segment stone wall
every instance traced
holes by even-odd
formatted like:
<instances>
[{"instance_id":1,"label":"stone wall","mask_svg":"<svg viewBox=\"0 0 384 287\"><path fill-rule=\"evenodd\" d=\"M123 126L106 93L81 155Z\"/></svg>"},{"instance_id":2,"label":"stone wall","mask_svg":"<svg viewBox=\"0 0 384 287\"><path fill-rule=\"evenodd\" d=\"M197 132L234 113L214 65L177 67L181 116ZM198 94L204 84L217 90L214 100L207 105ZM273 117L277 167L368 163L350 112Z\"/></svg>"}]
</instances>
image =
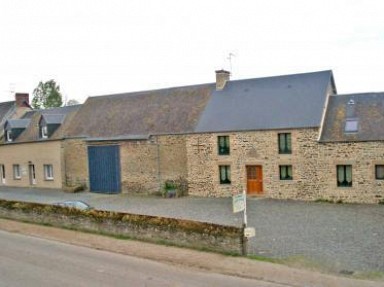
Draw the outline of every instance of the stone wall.
<instances>
[{"instance_id":1,"label":"stone wall","mask_svg":"<svg viewBox=\"0 0 384 287\"><path fill-rule=\"evenodd\" d=\"M156 143L152 143L148 141L127 141L120 143L120 160L121 170L122 192L128 192L141 193L146 192L150 193L158 190L159 185L158 156L158 146Z\"/></svg>"},{"instance_id":2,"label":"stone wall","mask_svg":"<svg viewBox=\"0 0 384 287\"><path fill-rule=\"evenodd\" d=\"M384 181L375 180L375 164L384 164L384 143L377 142L355 143L331 143L323 144L317 142L318 132L317 128L304 129L223 133L194 134L187 137L188 177L190 194L201 196L228 196L247 187L246 170L246 165L261 165L263 170L263 196L282 199L315 200L327 200L349 202L357 202L376 203L384 198ZM353 172L353 187L337 187L336 168L337 164L352 164ZM292 154L278 154L278 133L291 133L292 139ZM218 155L217 139L218 135L228 135L230 139L230 155ZM220 184L219 177L219 165L231 165L231 184ZM293 180L280 180L279 165L292 165L293 175Z\"/></svg>"},{"instance_id":3,"label":"stone wall","mask_svg":"<svg viewBox=\"0 0 384 287\"><path fill-rule=\"evenodd\" d=\"M322 182L322 188L320 194L321 198L337 201L350 202L371 203L384 202L384 180L377 180L375 177L375 165L379 164L384 166L384 142L353 142L351 143L320 143L318 147L319 153L319 173L321 176L318 180ZM337 187L336 176L336 165L352 165L352 187Z\"/></svg>"},{"instance_id":4,"label":"stone wall","mask_svg":"<svg viewBox=\"0 0 384 287\"><path fill-rule=\"evenodd\" d=\"M166 180L173 180L179 178L186 178L187 174L187 164L185 136L171 135L166 136L153 136L149 141L128 141L120 143L121 168L122 186L123 192L129 192L150 193L159 192L162 188Z\"/></svg>"},{"instance_id":5,"label":"stone wall","mask_svg":"<svg viewBox=\"0 0 384 287\"><path fill-rule=\"evenodd\" d=\"M219 252L237 254L242 254L243 249L242 245L243 239L242 240L243 229L237 227L177 219L151 216L95 210L83 211L56 206L32 203L6 201L0 199L0 217L56 226L117 236L122 236L135 239L142 239L148 241L165 243L185 247L209 250Z\"/></svg>"},{"instance_id":6,"label":"stone wall","mask_svg":"<svg viewBox=\"0 0 384 287\"><path fill-rule=\"evenodd\" d=\"M63 188L70 188L81 185L89 186L88 184L89 180L88 169L88 164L87 145L83 140L79 139L68 139L63 142L62 155L62 164L64 173L63 176Z\"/></svg>"}]
</instances>

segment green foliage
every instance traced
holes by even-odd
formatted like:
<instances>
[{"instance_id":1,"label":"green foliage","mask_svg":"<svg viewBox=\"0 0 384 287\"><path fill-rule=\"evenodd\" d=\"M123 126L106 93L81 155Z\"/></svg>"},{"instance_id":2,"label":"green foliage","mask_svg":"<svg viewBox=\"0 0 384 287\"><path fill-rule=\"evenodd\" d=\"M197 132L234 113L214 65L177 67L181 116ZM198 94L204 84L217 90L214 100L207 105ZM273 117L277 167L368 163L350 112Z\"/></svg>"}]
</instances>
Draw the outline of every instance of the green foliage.
<instances>
[{"instance_id":1,"label":"green foliage","mask_svg":"<svg viewBox=\"0 0 384 287\"><path fill-rule=\"evenodd\" d=\"M177 197L186 196L188 193L188 183L186 179L182 177L180 177L174 180L166 180L163 187L162 193L163 197Z\"/></svg>"},{"instance_id":2,"label":"green foliage","mask_svg":"<svg viewBox=\"0 0 384 287\"><path fill-rule=\"evenodd\" d=\"M110 222L116 224L127 224L137 228L150 227L162 230L178 230L187 233L199 233L208 236L216 236L237 237L242 233L242 229L232 226L223 226L217 224L170 218L155 216L133 214L118 212L92 209L90 210L82 210L54 205L26 202L9 201L0 199L0 208L12 211L20 211L26 214L36 214L41 215L46 218L50 216L55 215L62 217L72 218L77 220L88 219L94 222L101 224Z\"/></svg>"},{"instance_id":3,"label":"green foliage","mask_svg":"<svg viewBox=\"0 0 384 287\"><path fill-rule=\"evenodd\" d=\"M63 103L59 85L57 85L55 81L52 79L46 82L44 82L40 81L38 85L34 90L33 92L32 107L36 109L43 109L57 107L61 107Z\"/></svg>"},{"instance_id":4,"label":"green foliage","mask_svg":"<svg viewBox=\"0 0 384 287\"><path fill-rule=\"evenodd\" d=\"M69 106L76 105L80 104L79 101L78 101L75 99L71 99L67 101L66 106Z\"/></svg>"}]
</instances>

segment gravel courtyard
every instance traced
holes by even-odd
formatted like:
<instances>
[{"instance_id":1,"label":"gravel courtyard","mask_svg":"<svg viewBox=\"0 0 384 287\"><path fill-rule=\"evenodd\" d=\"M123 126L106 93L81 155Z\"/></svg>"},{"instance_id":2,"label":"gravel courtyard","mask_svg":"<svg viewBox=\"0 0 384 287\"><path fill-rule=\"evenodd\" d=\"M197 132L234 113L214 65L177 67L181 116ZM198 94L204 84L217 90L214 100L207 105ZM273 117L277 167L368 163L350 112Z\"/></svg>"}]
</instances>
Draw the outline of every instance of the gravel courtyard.
<instances>
[{"instance_id":1,"label":"gravel courtyard","mask_svg":"<svg viewBox=\"0 0 384 287\"><path fill-rule=\"evenodd\" d=\"M286 261L302 261L302 264L327 271L349 274L360 273L384 272L384 205L348 204L337 204L273 200L269 199L249 198L247 202L248 212L248 225L256 228L256 236L249 241L249 254L282 259ZM48 190L0 187L0 198L4 199L48 203L54 203L69 199L83 200L98 209L189 219L229 225L242 226L242 214L232 214L232 198L200 198L190 197L167 199L154 197L134 196L124 194L110 195L85 192L73 194L64 193L60 190Z\"/></svg>"}]
</instances>

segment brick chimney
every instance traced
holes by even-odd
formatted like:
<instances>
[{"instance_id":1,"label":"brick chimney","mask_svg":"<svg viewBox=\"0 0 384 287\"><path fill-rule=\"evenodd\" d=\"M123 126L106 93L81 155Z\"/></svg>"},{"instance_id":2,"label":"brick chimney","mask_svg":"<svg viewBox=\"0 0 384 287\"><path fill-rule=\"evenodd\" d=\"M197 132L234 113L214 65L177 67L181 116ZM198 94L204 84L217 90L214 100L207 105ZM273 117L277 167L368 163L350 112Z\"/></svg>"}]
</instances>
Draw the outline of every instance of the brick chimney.
<instances>
[{"instance_id":1,"label":"brick chimney","mask_svg":"<svg viewBox=\"0 0 384 287\"><path fill-rule=\"evenodd\" d=\"M29 107L29 94L27 93L16 93L15 96L16 106L19 107Z\"/></svg>"},{"instance_id":2,"label":"brick chimney","mask_svg":"<svg viewBox=\"0 0 384 287\"><path fill-rule=\"evenodd\" d=\"M216 90L218 91L223 90L227 81L229 81L230 77L230 72L229 72L225 70L221 69L222 70L216 70Z\"/></svg>"}]
</instances>

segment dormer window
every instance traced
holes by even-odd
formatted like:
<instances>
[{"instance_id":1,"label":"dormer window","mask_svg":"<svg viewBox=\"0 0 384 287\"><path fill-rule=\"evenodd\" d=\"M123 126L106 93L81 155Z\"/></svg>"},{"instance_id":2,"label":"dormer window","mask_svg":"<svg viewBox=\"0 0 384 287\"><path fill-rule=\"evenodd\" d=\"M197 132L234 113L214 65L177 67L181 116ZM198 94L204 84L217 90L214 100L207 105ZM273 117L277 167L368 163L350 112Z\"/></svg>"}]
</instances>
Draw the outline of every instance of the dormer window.
<instances>
[{"instance_id":1,"label":"dormer window","mask_svg":"<svg viewBox=\"0 0 384 287\"><path fill-rule=\"evenodd\" d=\"M63 121L66 115L62 114L43 114L40 119L39 124L39 128L40 138L43 139L47 139L52 137L57 129L59 128Z\"/></svg>"},{"instance_id":2,"label":"dormer window","mask_svg":"<svg viewBox=\"0 0 384 287\"><path fill-rule=\"evenodd\" d=\"M48 128L45 124L45 126L42 126L41 129L41 137L44 138L48 138Z\"/></svg>"},{"instance_id":3,"label":"dormer window","mask_svg":"<svg viewBox=\"0 0 384 287\"><path fill-rule=\"evenodd\" d=\"M11 120L7 120L4 126L4 130L5 140L7 142L14 142L24 131L28 126L31 120L27 119L9 119Z\"/></svg>"}]
</instances>

